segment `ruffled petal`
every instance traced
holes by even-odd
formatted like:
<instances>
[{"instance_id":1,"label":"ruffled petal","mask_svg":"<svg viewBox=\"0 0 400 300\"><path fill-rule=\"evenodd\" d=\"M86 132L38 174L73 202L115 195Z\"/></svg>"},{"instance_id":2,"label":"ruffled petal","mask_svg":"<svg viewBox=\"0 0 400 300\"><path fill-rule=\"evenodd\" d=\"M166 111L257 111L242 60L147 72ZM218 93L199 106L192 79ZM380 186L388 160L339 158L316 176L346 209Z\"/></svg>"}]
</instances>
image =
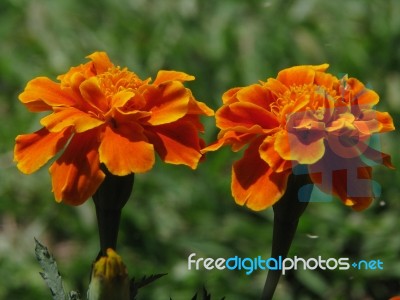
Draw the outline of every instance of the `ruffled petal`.
<instances>
[{"instance_id":1,"label":"ruffled petal","mask_svg":"<svg viewBox=\"0 0 400 300\"><path fill-rule=\"evenodd\" d=\"M314 80L315 85L316 85L323 88L324 90L328 91L336 87L339 83L339 79L331 74L327 73L320 72L316 72Z\"/></svg>"},{"instance_id":2,"label":"ruffled petal","mask_svg":"<svg viewBox=\"0 0 400 300\"><path fill-rule=\"evenodd\" d=\"M88 103L94 108L98 111L105 113L109 110L109 104L102 90L99 85L99 79L96 77L92 77L82 82L79 88L82 96L86 101Z\"/></svg>"},{"instance_id":3,"label":"ruffled petal","mask_svg":"<svg viewBox=\"0 0 400 300\"><path fill-rule=\"evenodd\" d=\"M105 164L108 170L114 175L123 176L132 173L141 173L146 172L152 168L155 161L153 145L147 142L147 138L143 133L143 128L133 122L129 124L118 124L118 128L113 128L108 126L105 128L99 150L100 156L100 161Z\"/></svg>"},{"instance_id":4,"label":"ruffled petal","mask_svg":"<svg viewBox=\"0 0 400 300\"><path fill-rule=\"evenodd\" d=\"M114 66L112 62L110 60L106 52L95 52L91 54L86 57L90 59L94 62L93 63L95 69L95 73L98 74L105 72L110 68Z\"/></svg>"},{"instance_id":5,"label":"ruffled petal","mask_svg":"<svg viewBox=\"0 0 400 300\"><path fill-rule=\"evenodd\" d=\"M50 115L45 117L41 120L41 124L45 127L52 132L59 132L63 130L68 127L73 126L76 132L83 132L94 128L104 124L104 121L93 117L92 116L73 107L56 109L55 109L54 113Z\"/></svg>"},{"instance_id":6,"label":"ruffled petal","mask_svg":"<svg viewBox=\"0 0 400 300\"><path fill-rule=\"evenodd\" d=\"M147 87L146 91L143 92L143 96L146 98L147 102L146 108L142 110L150 111L152 114L147 122L152 125L159 125L173 122L183 117L188 111L188 106L190 98L190 94L184 86L179 81L173 81L161 85L157 87Z\"/></svg>"},{"instance_id":7,"label":"ruffled petal","mask_svg":"<svg viewBox=\"0 0 400 300\"><path fill-rule=\"evenodd\" d=\"M390 169L395 169L395 168L391 161L391 157L390 155L379 151L368 146L366 146L363 150L362 154L367 158L375 163L380 164L382 164Z\"/></svg>"},{"instance_id":8,"label":"ruffled petal","mask_svg":"<svg viewBox=\"0 0 400 300\"><path fill-rule=\"evenodd\" d=\"M121 108L125 106L128 102L130 100L135 96L135 93L131 91L127 90L123 90L115 94L112 98L112 107L115 108ZM140 98L141 100L141 97L137 97Z\"/></svg>"},{"instance_id":9,"label":"ruffled petal","mask_svg":"<svg viewBox=\"0 0 400 300\"><path fill-rule=\"evenodd\" d=\"M333 173L333 190L334 194L338 195L345 205L350 206L355 210L360 211L365 209L370 206L371 202L375 197L373 193L372 180L372 167L359 167L353 175L353 170L338 170Z\"/></svg>"},{"instance_id":10,"label":"ruffled petal","mask_svg":"<svg viewBox=\"0 0 400 300\"><path fill-rule=\"evenodd\" d=\"M362 82L355 78L344 78L344 87L341 88L345 90L340 92L344 98L346 102L356 107L367 108L371 108L379 102L379 95L374 91L366 88Z\"/></svg>"},{"instance_id":11,"label":"ruffled petal","mask_svg":"<svg viewBox=\"0 0 400 300\"><path fill-rule=\"evenodd\" d=\"M286 86L286 85L274 78L269 78L265 84L265 86L271 93L277 97L281 96L282 95L290 89Z\"/></svg>"},{"instance_id":12,"label":"ruffled petal","mask_svg":"<svg viewBox=\"0 0 400 300\"><path fill-rule=\"evenodd\" d=\"M227 130L229 131L221 131L219 135L218 136L218 140L200 151L203 153L209 152L211 151L215 151L221 148L222 146L227 145L231 145L233 151L236 152L240 150L256 136L258 132L253 133L249 132L243 132L231 131Z\"/></svg>"},{"instance_id":13,"label":"ruffled petal","mask_svg":"<svg viewBox=\"0 0 400 300\"><path fill-rule=\"evenodd\" d=\"M290 160L287 160L283 159L275 149L274 144L275 146L275 136L267 136L263 141L259 149L260 156L269 166L274 171L278 173L291 169L293 166L294 162Z\"/></svg>"},{"instance_id":14,"label":"ruffled petal","mask_svg":"<svg viewBox=\"0 0 400 300\"><path fill-rule=\"evenodd\" d=\"M294 86L298 85L300 86L302 85L313 84L315 76L315 70L323 70L329 66L325 64L326 65L316 66L316 67L304 65L302 66L297 66L289 68L283 70L278 73L277 80L288 86L294 85Z\"/></svg>"},{"instance_id":15,"label":"ruffled petal","mask_svg":"<svg viewBox=\"0 0 400 300\"><path fill-rule=\"evenodd\" d=\"M380 123L379 132L380 133L388 132L391 131L395 130L395 127L393 123L393 120L389 113L385 112L381 112L377 111L376 114L376 118L379 123Z\"/></svg>"},{"instance_id":16,"label":"ruffled petal","mask_svg":"<svg viewBox=\"0 0 400 300\"><path fill-rule=\"evenodd\" d=\"M372 168L366 165L359 157L349 158L344 158L337 155L327 147L327 152L324 158L309 167L311 178L318 188L325 193L334 195L339 197L345 205L350 206L356 210L362 210L368 207L374 198L372 175Z\"/></svg>"},{"instance_id":17,"label":"ruffled petal","mask_svg":"<svg viewBox=\"0 0 400 300\"><path fill-rule=\"evenodd\" d=\"M93 62L89 62L91 63L82 64L78 66L72 67L69 69L67 73L57 76L57 79L61 81L60 86L61 84L61 88L68 88L72 89L75 93L80 95L79 88L80 84L87 79L96 75L96 71L94 67Z\"/></svg>"},{"instance_id":18,"label":"ruffled petal","mask_svg":"<svg viewBox=\"0 0 400 300\"><path fill-rule=\"evenodd\" d=\"M153 83L155 85L159 85L166 82L171 81L181 81L179 82L191 81L195 79L195 77L191 75L189 75L183 72L173 71L160 70L157 75L156 78Z\"/></svg>"},{"instance_id":19,"label":"ruffled petal","mask_svg":"<svg viewBox=\"0 0 400 300\"><path fill-rule=\"evenodd\" d=\"M299 162L301 164L312 164L316 162L323 157L325 150L323 135L323 132L321 131L304 130L293 133L285 131L281 131L276 135L276 139L274 144L274 148L279 155L281 157L285 160L290 160Z\"/></svg>"},{"instance_id":20,"label":"ruffled petal","mask_svg":"<svg viewBox=\"0 0 400 300\"><path fill-rule=\"evenodd\" d=\"M52 180L53 191L57 202L63 202L72 205L80 205L94 194L106 176L100 169L98 149L99 144L98 139L98 130L94 129L83 133L79 133L74 135L61 157L54 162L50 168Z\"/></svg>"},{"instance_id":21,"label":"ruffled petal","mask_svg":"<svg viewBox=\"0 0 400 300\"><path fill-rule=\"evenodd\" d=\"M197 128L191 124L192 123L179 121L173 123L159 126L146 128L146 134L151 142L154 146L158 154L163 161L173 164L183 164L195 169L197 166L199 161L202 156L200 152L202 145L201 141L198 137Z\"/></svg>"},{"instance_id":22,"label":"ruffled petal","mask_svg":"<svg viewBox=\"0 0 400 300\"><path fill-rule=\"evenodd\" d=\"M72 134L72 130L70 128L66 128L60 132L54 133L49 132L46 128L43 128L31 134L21 135L17 136L14 151L14 161L18 162L17 166L20 171L26 174L29 174L34 172L44 165L47 161L54 157L65 145Z\"/></svg>"},{"instance_id":23,"label":"ruffled petal","mask_svg":"<svg viewBox=\"0 0 400 300\"><path fill-rule=\"evenodd\" d=\"M222 100L224 105L227 105L238 101L237 97L236 97L238 92L244 87L234 87L236 88L232 88L225 92L222 96Z\"/></svg>"},{"instance_id":24,"label":"ruffled petal","mask_svg":"<svg viewBox=\"0 0 400 300\"><path fill-rule=\"evenodd\" d=\"M187 114L201 115L212 116L214 115L214 111L206 105L206 104L199 101L196 101L193 96L191 96L189 102L188 106L188 110Z\"/></svg>"},{"instance_id":25,"label":"ruffled petal","mask_svg":"<svg viewBox=\"0 0 400 300\"><path fill-rule=\"evenodd\" d=\"M271 99L269 91L259 84L255 84L248 86L241 89L237 92L236 97L237 98L239 102L249 102L253 104L257 105L264 109L268 107L272 99Z\"/></svg>"},{"instance_id":26,"label":"ruffled petal","mask_svg":"<svg viewBox=\"0 0 400 300\"><path fill-rule=\"evenodd\" d=\"M255 125L259 125L262 129L273 129L279 126L279 122L273 114L257 105L249 102L238 102L228 105L224 106L216 112L216 118L217 126L222 129L232 129L232 127L239 126L250 128Z\"/></svg>"},{"instance_id":27,"label":"ruffled petal","mask_svg":"<svg viewBox=\"0 0 400 300\"><path fill-rule=\"evenodd\" d=\"M20 101L32 112L48 111L52 109L52 107L67 106L73 106L75 103L74 99L66 91L61 89L59 84L53 81L46 77L38 77L28 82L28 83L24 91L19 96Z\"/></svg>"},{"instance_id":28,"label":"ruffled petal","mask_svg":"<svg viewBox=\"0 0 400 300\"><path fill-rule=\"evenodd\" d=\"M245 152L243 158L234 163L232 170L232 194L237 204L242 205L246 204L251 209L256 211L268 208L280 199L286 191L287 182L290 171L279 173L275 173L268 165L265 161L260 158L258 149L261 141L257 142L253 142Z\"/></svg>"}]
</instances>

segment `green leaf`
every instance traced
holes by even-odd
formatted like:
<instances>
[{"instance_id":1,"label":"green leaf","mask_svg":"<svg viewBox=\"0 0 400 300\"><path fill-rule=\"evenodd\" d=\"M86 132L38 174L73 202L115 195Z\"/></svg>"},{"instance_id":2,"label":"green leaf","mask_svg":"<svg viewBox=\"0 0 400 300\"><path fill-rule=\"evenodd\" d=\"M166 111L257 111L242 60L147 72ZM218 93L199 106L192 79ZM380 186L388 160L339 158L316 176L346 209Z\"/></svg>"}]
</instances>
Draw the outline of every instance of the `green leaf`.
<instances>
[{"instance_id":1,"label":"green leaf","mask_svg":"<svg viewBox=\"0 0 400 300\"><path fill-rule=\"evenodd\" d=\"M135 282L135 278L132 278L130 284L130 294L131 300L135 300L136 295L137 297L138 291L139 289L147 285L164 276L168 274L166 273L162 273L164 274L159 274L151 275L148 277L144 276L142 279L137 282Z\"/></svg>"},{"instance_id":2,"label":"green leaf","mask_svg":"<svg viewBox=\"0 0 400 300\"><path fill-rule=\"evenodd\" d=\"M58 270L57 265L54 259L49 252L47 247L43 246L35 237L35 251L36 257L44 272L40 272L40 274L45 281L52 294L53 300L66 300L66 295L62 284L62 280ZM80 299L78 298L69 298L72 299Z\"/></svg>"}]
</instances>

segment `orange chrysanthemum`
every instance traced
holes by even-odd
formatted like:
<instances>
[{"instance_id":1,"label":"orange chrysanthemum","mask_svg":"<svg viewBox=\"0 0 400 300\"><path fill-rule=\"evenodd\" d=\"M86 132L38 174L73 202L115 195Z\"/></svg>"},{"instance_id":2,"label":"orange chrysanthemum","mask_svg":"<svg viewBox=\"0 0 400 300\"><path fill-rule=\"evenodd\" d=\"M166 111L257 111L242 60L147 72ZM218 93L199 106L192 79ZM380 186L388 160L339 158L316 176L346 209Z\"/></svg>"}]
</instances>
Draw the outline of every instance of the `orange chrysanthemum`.
<instances>
[{"instance_id":1,"label":"orange chrysanthemum","mask_svg":"<svg viewBox=\"0 0 400 300\"><path fill-rule=\"evenodd\" d=\"M221 129L216 142L202 151L214 151L225 145L231 145L234 152L249 144L242 159L234 163L232 170L232 194L238 204L247 206L254 210L264 209L274 204L286 192L288 176L293 173L297 165L306 165L312 180L319 189L326 193L340 197L345 204L359 210L366 208L374 197L371 178L371 162L383 164L392 168L390 156L370 147L369 142L373 134L394 130L393 121L388 113L373 110L380 99L375 92L366 88L358 79L345 77L339 79L325 72L329 65L325 64L317 66L298 66L282 70L277 77L250 86L230 89L223 96L223 105L216 113L217 126Z\"/></svg>"},{"instance_id":2,"label":"orange chrysanthemum","mask_svg":"<svg viewBox=\"0 0 400 300\"><path fill-rule=\"evenodd\" d=\"M36 171L63 149L63 153L50 167L53 190L56 200L77 206L93 195L106 176L100 168L101 163L114 175L122 176L132 173L142 173L151 169L155 161L155 151L166 163L183 164L195 169L201 157L200 149L204 146L203 140L198 137L198 133L203 131L203 127L199 120L200 115L212 116L214 112L203 103L196 101L191 92L183 83L195 78L182 72L170 71L160 71L152 84L150 79L142 80L134 73L125 68L114 66L105 52L96 52L88 56L92 61L72 68L67 73L58 77L59 83L53 81L46 77L39 77L30 81L18 99L32 112L52 111L53 112L40 120L43 128L31 134L21 135L16 138L14 158L20 171L28 174Z\"/></svg>"}]
</instances>

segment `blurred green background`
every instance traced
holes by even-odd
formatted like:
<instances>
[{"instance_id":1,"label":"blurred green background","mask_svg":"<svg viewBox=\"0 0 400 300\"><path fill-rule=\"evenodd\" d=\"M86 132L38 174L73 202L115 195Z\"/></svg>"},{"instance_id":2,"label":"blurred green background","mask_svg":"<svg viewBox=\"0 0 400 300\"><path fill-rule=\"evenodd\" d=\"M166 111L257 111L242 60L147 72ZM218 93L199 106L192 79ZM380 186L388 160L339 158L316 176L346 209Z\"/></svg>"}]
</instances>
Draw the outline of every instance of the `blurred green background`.
<instances>
[{"instance_id":1,"label":"blurred green background","mask_svg":"<svg viewBox=\"0 0 400 300\"><path fill-rule=\"evenodd\" d=\"M18 95L31 78L44 75L54 79L70 67L86 62L84 57L96 50L106 51L115 64L128 67L143 78L154 77L159 69L174 69L195 75L197 80L188 84L197 98L216 110L220 106L222 93L231 87L247 85L276 75L279 70L292 65L330 63L330 72L339 75L345 73L358 78L381 94L378 110L390 112L397 125L400 114L400 0L339 0L333 1L299 0L284 1L272 0L222 1L202 0L1 0L0 5L0 290L0 299L52 299L39 274L40 268L34 257L34 236L47 245L57 260L67 290L75 289L85 295L89 279L90 266L98 251L94 206L90 200L80 207L70 207L54 202L47 167L28 177L20 173L12 161L14 136L38 129L41 115L29 113L18 101ZM159 162L151 172L137 176L132 198L123 212L119 248L131 276L137 277L158 273L169 273L139 293L139 299L189 299L205 285L215 300L225 296L227 300L259 299L266 275L266 271L257 271L248 276L240 271L187 271L187 256L194 252L200 257L269 257L273 217L271 209L257 213L236 205L230 194L230 164L242 154L224 150L208 155L207 159L195 172L183 166L170 166ZM278 287L275 299L386 299L400 292L400 173L378 166L374 171L374 178L382 186L382 194L369 209L361 213L354 212L337 201L310 204L301 222L289 256L310 257L348 257L352 260L381 259L385 270L349 271L296 271L284 276ZM393 132L380 136L382 150L392 154L394 165L400 166L398 146L399 133ZM204 119L207 130L204 137L209 144L218 133L212 118Z\"/></svg>"}]
</instances>

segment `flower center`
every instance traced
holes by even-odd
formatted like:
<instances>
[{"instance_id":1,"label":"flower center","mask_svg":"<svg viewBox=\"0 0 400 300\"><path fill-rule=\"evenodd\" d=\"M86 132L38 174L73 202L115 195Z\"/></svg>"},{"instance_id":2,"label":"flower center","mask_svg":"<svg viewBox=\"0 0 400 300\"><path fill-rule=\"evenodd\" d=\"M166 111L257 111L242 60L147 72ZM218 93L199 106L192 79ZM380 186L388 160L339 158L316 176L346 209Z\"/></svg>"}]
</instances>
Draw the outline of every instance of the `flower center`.
<instances>
[{"instance_id":1,"label":"flower center","mask_svg":"<svg viewBox=\"0 0 400 300\"><path fill-rule=\"evenodd\" d=\"M281 128L285 128L291 131L293 126L299 130L297 122L302 123L301 129L303 138L308 138L308 130L322 130L325 123L329 121L334 105L335 93L320 86L313 84L309 84L307 85L292 85L283 93L278 97L276 101L270 104L271 112L275 114L280 121ZM313 126L306 126L307 120L313 123ZM293 123L293 119L298 121ZM291 120L289 124L287 120Z\"/></svg>"},{"instance_id":2,"label":"flower center","mask_svg":"<svg viewBox=\"0 0 400 300\"><path fill-rule=\"evenodd\" d=\"M126 68L121 69L120 67L111 67L108 71L97 75L99 79L100 85L101 88L109 103L112 105L112 100L114 95L122 91L127 90L135 90L145 83L134 73L130 71Z\"/></svg>"}]
</instances>

